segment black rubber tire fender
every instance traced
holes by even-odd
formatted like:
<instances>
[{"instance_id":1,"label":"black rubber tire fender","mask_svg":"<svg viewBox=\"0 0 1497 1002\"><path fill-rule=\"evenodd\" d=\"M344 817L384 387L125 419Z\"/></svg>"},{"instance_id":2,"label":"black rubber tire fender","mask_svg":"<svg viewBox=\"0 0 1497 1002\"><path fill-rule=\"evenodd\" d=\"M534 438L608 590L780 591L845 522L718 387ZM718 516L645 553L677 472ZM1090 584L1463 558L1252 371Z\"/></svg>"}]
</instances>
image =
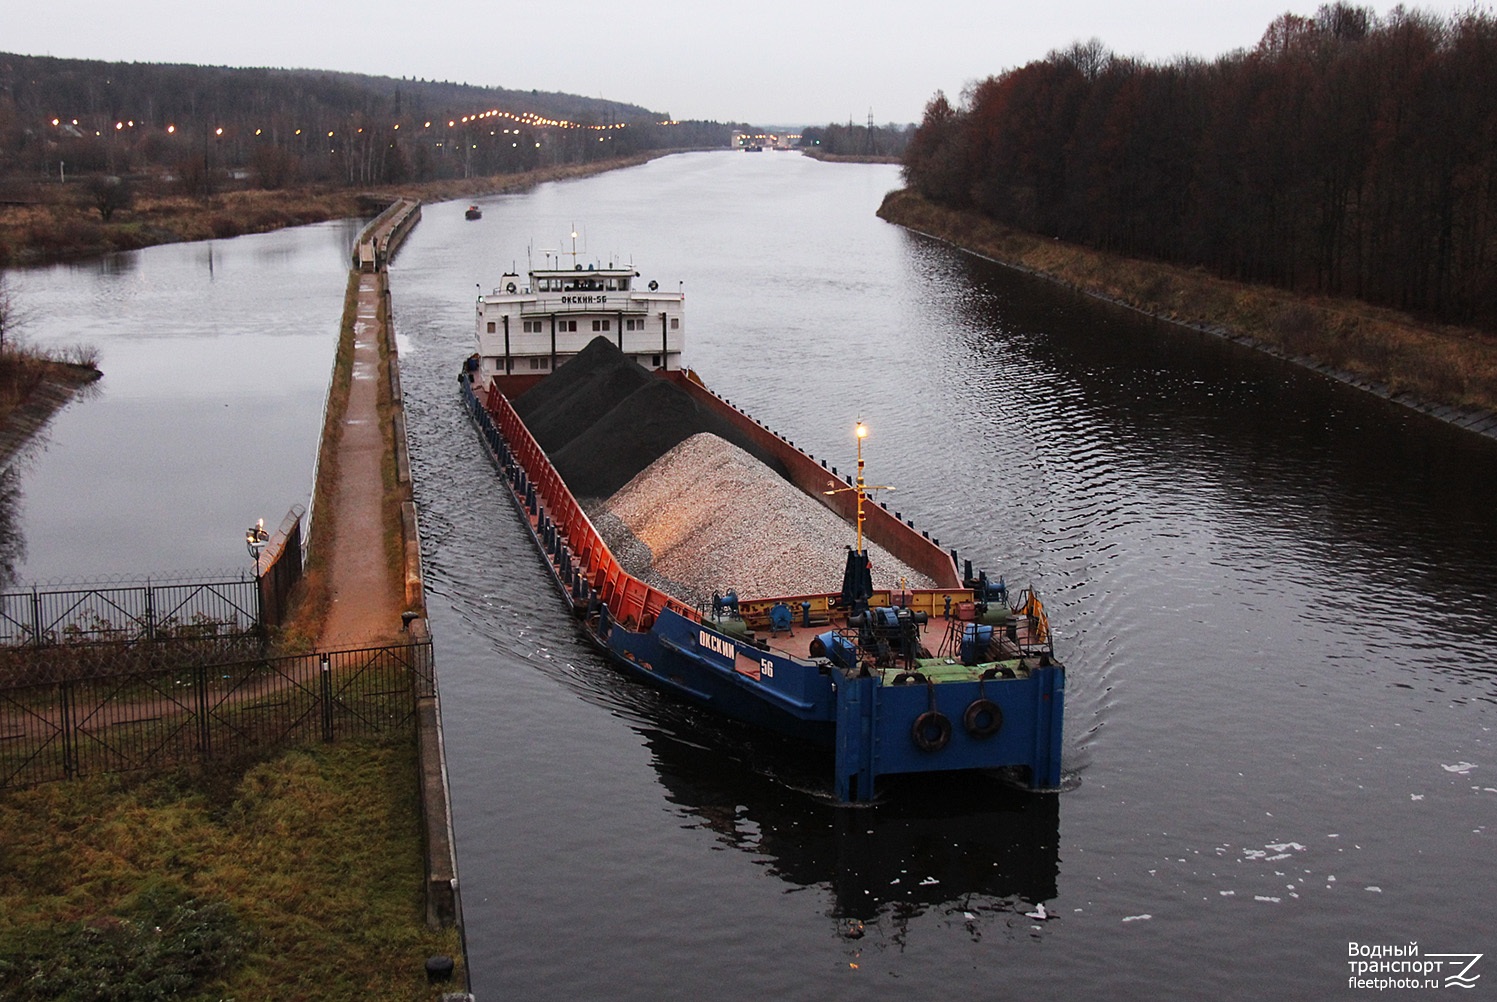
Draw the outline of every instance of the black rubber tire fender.
<instances>
[{"instance_id":1,"label":"black rubber tire fender","mask_svg":"<svg viewBox=\"0 0 1497 1002\"><path fill-rule=\"evenodd\" d=\"M1001 708L992 700L985 698L979 698L972 701L965 710L963 718L964 728L968 734L976 738L987 738L997 733L1002 727L1003 715Z\"/></svg>"},{"instance_id":2,"label":"black rubber tire fender","mask_svg":"<svg viewBox=\"0 0 1497 1002\"><path fill-rule=\"evenodd\" d=\"M924 751L933 752L943 749L949 742L952 732L951 722L944 714L937 710L930 710L918 716L912 725L911 736L917 747Z\"/></svg>"}]
</instances>

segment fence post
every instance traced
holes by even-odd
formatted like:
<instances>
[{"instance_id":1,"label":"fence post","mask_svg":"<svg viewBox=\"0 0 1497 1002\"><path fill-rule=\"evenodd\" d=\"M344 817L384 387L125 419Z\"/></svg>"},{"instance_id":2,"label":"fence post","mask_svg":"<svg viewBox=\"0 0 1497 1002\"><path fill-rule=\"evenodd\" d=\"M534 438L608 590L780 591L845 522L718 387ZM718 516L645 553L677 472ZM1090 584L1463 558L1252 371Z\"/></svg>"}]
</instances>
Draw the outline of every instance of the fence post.
<instances>
[{"instance_id":1,"label":"fence post","mask_svg":"<svg viewBox=\"0 0 1497 1002\"><path fill-rule=\"evenodd\" d=\"M195 669L195 681L198 724L198 734L200 754L204 762L211 758L211 724L209 714L208 677L206 665L198 665Z\"/></svg>"},{"instance_id":2,"label":"fence post","mask_svg":"<svg viewBox=\"0 0 1497 1002\"><path fill-rule=\"evenodd\" d=\"M60 726L65 778L74 779L78 772L72 706L72 683L66 680L59 682Z\"/></svg>"},{"instance_id":3,"label":"fence post","mask_svg":"<svg viewBox=\"0 0 1497 1002\"><path fill-rule=\"evenodd\" d=\"M144 585L145 599L145 632L147 639L155 640L154 594L148 577Z\"/></svg>"},{"instance_id":4,"label":"fence post","mask_svg":"<svg viewBox=\"0 0 1497 1002\"><path fill-rule=\"evenodd\" d=\"M322 653L320 657L322 720L323 742L330 743L334 740L333 725L333 697L330 664L330 659L328 653Z\"/></svg>"},{"instance_id":5,"label":"fence post","mask_svg":"<svg viewBox=\"0 0 1497 1002\"><path fill-rule=\"evenodd\" d=\"M37 587L33 584L32 595L33 644L37 647L43 647L41 629L41 604Z\"/></svg>"}]
</instances>

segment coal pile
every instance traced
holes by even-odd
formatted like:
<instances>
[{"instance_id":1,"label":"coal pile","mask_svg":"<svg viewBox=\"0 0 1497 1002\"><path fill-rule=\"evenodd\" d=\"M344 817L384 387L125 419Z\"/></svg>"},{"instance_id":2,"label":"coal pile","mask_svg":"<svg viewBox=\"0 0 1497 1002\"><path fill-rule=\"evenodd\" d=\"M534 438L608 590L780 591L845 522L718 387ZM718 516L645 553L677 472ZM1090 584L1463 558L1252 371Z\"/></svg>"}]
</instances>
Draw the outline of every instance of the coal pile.
<instances>
[{"instance_id":1,"label":"coal pile","mask_svg":"<svg viewBox=\"0 0 1497 1002\"><path fill-rule=\"evenodd\" d=\"M604 337L598 337L564 365L514 401L513 406L578 499L606 499L669 450L692 435L707 432L737 444L781 474L781 466L715 414L703 410L685 390L644 370Z\"/></svg>"}]
</instances>

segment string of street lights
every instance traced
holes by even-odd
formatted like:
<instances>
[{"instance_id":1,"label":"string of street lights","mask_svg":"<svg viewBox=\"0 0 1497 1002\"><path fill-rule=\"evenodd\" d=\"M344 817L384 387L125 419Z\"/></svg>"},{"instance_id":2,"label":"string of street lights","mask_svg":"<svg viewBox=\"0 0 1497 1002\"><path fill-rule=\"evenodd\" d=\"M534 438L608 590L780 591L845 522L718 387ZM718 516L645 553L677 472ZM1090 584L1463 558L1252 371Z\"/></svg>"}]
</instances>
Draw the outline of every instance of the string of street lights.
<instances>
[{"instance_id":1,"label":"string of street lights","mask_svg":"<svg viewBox=\"0 0 1497 1002\"><path fill-rule=\"evenodd\" d=\"M629 123L615 123L604 125L587 125L563 119L551 119L528 112L518 114L496 109L449 119L446 124L447 129L472 125L488 119L505 118L514 121L516 125L537 128L582 129L605 131L627 128ZM136 128L136 122L132 120L116 120L112 131L119 132ZM55 117L50 120L53 127L62 128L65 120L61 117ZM163 130L173 136L178 131L176 124L167 124ZM654 124L661 126L674 126L680 124L678 120L665 120ZM434 122L428 119L421 128L441 127L440 120ZM72 128L84 128L78 118L71 118L68 122ZM214 134L221 137L225 132L223 125L214 128ZM102 137L106 132L102 129L94 129L95 137ZM392 124L392 131L400 130L402 122ZM328 138L334 138L337 130L329 130L326 134ZM294 135L301 136L306 130L299 128L294 131ZM264 129L256 128L253 134L257 136L262 135ZM360 134L366 131L361 126L355 131Z\"/></svg>"}]
</instances>

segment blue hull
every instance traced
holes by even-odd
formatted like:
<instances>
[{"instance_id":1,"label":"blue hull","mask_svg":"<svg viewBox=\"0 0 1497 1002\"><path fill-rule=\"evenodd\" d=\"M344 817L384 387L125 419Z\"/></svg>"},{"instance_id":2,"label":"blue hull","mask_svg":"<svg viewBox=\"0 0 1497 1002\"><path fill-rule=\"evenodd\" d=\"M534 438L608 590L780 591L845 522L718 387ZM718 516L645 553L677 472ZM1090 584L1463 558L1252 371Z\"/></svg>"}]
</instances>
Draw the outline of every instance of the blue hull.
<instances>
[{"instance_id":1,"label":"blue hull","mask_svg":"<svg viewBox=\"0 0 1497 1002\"><path fill-rule=\"evenodd\" d=\"M1065 668L1048 657L1029 659L1013 677L945 678L925 684L887 684L884 673L845 669L824 658L807 659L757 645L719 630L710 619L676 601L640 605L637 615L609 609L596 584L608 573L589 574L600 558L592 548L580 557L577 526L568 534L551 513L573 499L544 496L565 490L536 446L510 442L489 410L462 379L463 398L493 460L506 475L509 492L563 598L583 622L591 640L629 675L733 719L833 749L835 795L842 801L871 801L878 776L941 771L1012 769L1033 790L1056 790L1060 785ZM515 436L517 418L508 410L504 415Z\"/></svg>"}]
</instances>

